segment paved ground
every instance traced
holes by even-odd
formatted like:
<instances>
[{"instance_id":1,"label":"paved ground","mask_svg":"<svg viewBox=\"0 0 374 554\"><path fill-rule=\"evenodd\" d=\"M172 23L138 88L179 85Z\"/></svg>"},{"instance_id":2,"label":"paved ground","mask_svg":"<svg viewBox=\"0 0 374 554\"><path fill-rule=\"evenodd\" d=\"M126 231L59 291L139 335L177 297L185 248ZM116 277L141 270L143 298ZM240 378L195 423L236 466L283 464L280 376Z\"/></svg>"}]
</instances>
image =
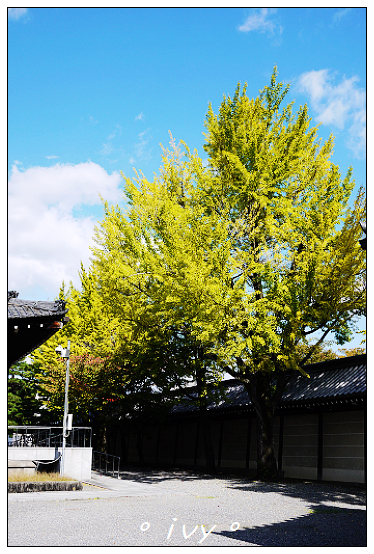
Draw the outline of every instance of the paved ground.
<instances>
[{"instance_id":1,"label":"paved ground","mask_svg":"<svg viewBox=\"0 0 374 554\"><path fill-rule=\"evenodd\" d=\"M168 472L158 471L121 473L121 480L94 474L82 491L8 494L8 546L259 546L366 546L366 523L365 492L360 486L321 484L307 482L268 484L232 477L213 478L184 471Z\"/></svg>"}]
</instances>

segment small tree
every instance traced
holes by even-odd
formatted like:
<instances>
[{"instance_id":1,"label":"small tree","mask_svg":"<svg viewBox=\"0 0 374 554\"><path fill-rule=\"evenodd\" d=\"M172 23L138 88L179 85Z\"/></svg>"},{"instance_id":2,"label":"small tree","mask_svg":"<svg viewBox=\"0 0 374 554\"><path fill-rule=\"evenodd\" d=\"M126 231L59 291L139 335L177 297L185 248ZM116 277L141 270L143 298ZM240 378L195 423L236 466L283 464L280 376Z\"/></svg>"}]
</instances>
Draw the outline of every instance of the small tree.
<instances>
[{"instance_id":1,"label":"small tree","mask_svg":"<svg viewBox=\"0 0 374 554\"><path fill-rule=\"evenodd\" d=\"M180 351L180 344L172 330L163 329L152 314L147 303L143 304L132 294L122 296L120 303L115 302L115 295L110 296L113 302L107 302L104 289L100 285L92 268L87 272L81 267L81 287L79 291L71 285L66 295L62 286L59 297L67 303L69 321L58 334L52 337L32 354L38 365L38 377L43 404L52 422L62 418L64 408L66 364L55 352L57 344L65 345L71 340L69 399L69 410L73 413L75 422L93 426L95 433L95 449L106 451L106 432L108 425L119 420L122 416L130 415L140 431L143 427L143 421L157 401L160 414L166 410L170 389L182 383L186 363ZM156 395L155 391L163 391L163 399L160 403L160 395Z\"/></svg>"},{"instance_id":2,"label":"small tree","mask_svg":"<svg viewBox=\"0 0 374 554\"><path fill-rule=\"evenodd\" d=\"M39 380L37 376L38 372L37 366L23 362L19 362L10 367L8 377L8 425L35 425L41 422L41 412L42 402L39 396L40 390Z\"/></svg>"},{"instance_id":3,"label":"small tree","mask_svg":"<svg viewBox=\"0 0 374 554\"><path fill-rule=\"evenodd\" d=\"M59 344L67 347L67 341L71 340L69 397L69 407L74 416L74 421L94 426L100 444L105 444L105 426L107 417L113 413L113 399L123 395L123 388L129 377L115 359L116 344L126 333L125 329L119 329L118 322L106 312L96 285L95 276L91 271L87 272L81 266L81 290L76 289L71 285L66 295L62 286L59 297L67 303L69 321L62 329L31 354L34 361L38 363L39 371L38 375L43 403L53 422L63 417L66 366L55 350Z\"/></svg>"}]
</instances>

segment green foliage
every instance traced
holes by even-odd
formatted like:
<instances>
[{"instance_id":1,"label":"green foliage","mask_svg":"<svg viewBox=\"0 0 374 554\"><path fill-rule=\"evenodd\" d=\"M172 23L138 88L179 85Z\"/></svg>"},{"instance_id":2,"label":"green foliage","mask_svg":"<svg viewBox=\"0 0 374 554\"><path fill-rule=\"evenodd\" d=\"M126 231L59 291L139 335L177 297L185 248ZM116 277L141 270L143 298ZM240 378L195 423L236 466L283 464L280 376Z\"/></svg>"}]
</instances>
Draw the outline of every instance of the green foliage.
<instances>
[{"instance_id":1,"label":"green foliage","mask_svg":"<svg viewBox=\"0 0 374 554\"><path fill-rule=\"evenodd\" d=\"M191 206L190 180L193 172L187 163L179 163L180 153L172 141L172 152L164 150L162 174L151 184L140 175L135 183L126 178L126 191L130 208L125 216L118 207L111 207L105 202L106 217L95 234L99 247L95 249L94 270L98 276L102 298L111 313L130 329L132 351L129 357L137 373L150 371L155 384L165 392L168 386L183 386L188 379L200 379L202 397L206 395L208 382L217 383L218 370L214 361L202 355L209 340L209 333L205 330L203 349L201 337L194 335L193 318L189 317L180 301L185 285L185 271L203 281L204 276L199 274L201 250L207 232L215 242L215 234L209 227L203 228L203 215L197 203ZM205 248L204 255L209 256L211 251ZM199 291L193 291L197 299ZM200 160L193 158L199 164Z\"/></svg>"},{"instance_id":2,"label":"green foliage","mask_svg":"<svg viewBox=\"0 0 374 554\"><path fill-rule=\"evenodd\" d=\"M148 413L151 406L161 409L167 404L168 391L182 382L178 375L186 371L186 351L181 351L181 337L169 330L163 330L147 305L138 305L132 298L110 310L92 268L88 273L81 267L81 287L79 291L71 285L66 295L62 286L59 297L67 302L69 322L60 332L43 344L32 356L39 366L38 377L44 405L53 421L61 419L64 407L66 364L55 352L57 345L67 346L67 340L71 341L69 397L69 409L74 415L74 420L95 425L104 423L129 413L136 417L143 413ZM161 402L157 390L164 393Z\"/></svg>"},{"instance_id":3,"label":"green foliage","mask_svg":"<svg viewBox=\"0 0 374 554\"><path fill-rule=\"evenodd\" d=\"M40 410L42 403L37 394L40 392L38 374L38 367L35 365L31 365L24 362L17 362L14 366L10 367L8 375L8 425L26 425L37 424L40 420Z\"/></svg>"},{"instance_id":4,"label":"green foliage","mask_svg":"<svg viewBox=\"0 0 374 554\"><path fill-rule=\"evenodd\" d=\"M40 370L39 380L44 404L53 419L61 418L64 410L64 398L66 367L65 363L54 351L59 344L66 348L68 339L71 343L69 398L69 405L76 417L82 421L89 422L95 413L112 410L113 395L122 394L123 386L127 379L126 372L113 360L117 342L122 335L118 321L109 315L101 301L94 274L86 271L81 266L81 290L77 290L71 285L66 295L63 286L59 297L67 302L69 322L37 350L33 352L32 357L39 364Z\"/></svg>"},{"instance_id":5,"label":"green foliage","mask_svg":"<svg viewBox=\"0 0 374 554\"><path fill-rule=\"evenodd\" d=\"M221 350L221 357L230 363L234 353L255 371L261 366L270 370L296 368L312 356L315 346L310 345L304 359L300 359L296 346L318 331L322 332L321 343L330 331L340 345L349 340L356 317L362 314L365 306L365 255L358 244L360 219L365 217L364 191L359 191L354 208L350 208L348 202L354 187L351 168L343 180L338 169L330 160L333 148L332 136L324 145L317 138L317 128L311 128L306 105L301 107L296 116L292 116L292 103L280 111L280 105L287 91L281 84L277 84L275 71L270 86L266 87L256 100L250 100L238 85L233 101L225 97L217 117L210 106L207 119L206 150L214 177L206 194L210 208L215 210L228 225L232 256L239 273L232 280L232 289L241 291L230 314L228 327L235 341L235 352L228 340ZM234 295L227 289L226 298ZM206 180L201 188L206 190Z\"/></svg>"},{"instance_id":6,"label":"green foliage","mask_svg":"<svg viewBox=\"0 0 374 554\"><path fill-rule=\"evenodd\" d=\"M325 343L321 343L314 347L310 356L307 363L310 364L318 363L336 359L340 356L336 351L332 349L333 343L331 342L327 342ZM310 344L299 343L295 348L297 352L297 356L301 359L307 356L310 352L311 348Z\"/></svg>"},{"instance_id":7,"label":"green foliage","mask_svg":"<svg viewBox=\"0 0 374 554\"><path fill-rule=\"evenodd\" d=\"M349 348L339 349L338 353L338 357L340 358L344 358L354 356L362 355L366 354L366 348L364 347L357 347L353 348Z\"/></svg>"},{"instance_id":8,"label":"green foliage","mask_svg":"<svg viewBox=\"0 0 374 554\"><path fill-rule=\"evenodd\" d=\"M71 285L66 293L64 283L60 291L59 298L65 301L68 313L69 322L63 326L62 330L53 336L31 355L33 359L43 364L56 364L58 358L54 349L59 345L67 347L67 341L71 339L71 355L76 356L89 355L95 357L106 358L114 353L119 331L119 322L106 311L100 297L100 292L97 286L96 278L92 270L87 273L82 265L80 274L81 284L80 291Z\"/></svg>"},{"instance_id":9,"label":"green foliage","mask_svg":"<svg viewBox=\"0 0 374 554\"><path fill-rule=\"evenodd\" d=\"M164 329L187 327L192 337L216 363L215 369L224 368L235 377L244 378L259 371L281 372L288 369L298 369L310 359L329 333L334 333L339 345L349 339L356 320L365 310L365 255L358 242L361 233L359 222L365 218L364 193L360 190L353 208L348 204L354 187L351 168L343 179L338 167L331 162L333 138L323 143L317 138L317 127L311 127L307 106L302 106L294 116L292 103L280 109L288 88L277 82L275 70L270 85L251 101L239 84L233 98L224 98L217 116L209 106L206 123L206 151L208 155L208 167L184 145L184 156L172 140L170 150L164 150L160 176L149 182L140 174L134 180L126 179L125 190L129 206L127 213L105 204L106 216L97 232L94 264L100 283L100 289L112 313L123 321L136 311L141 324L157 323ZM322 338L314 344L307 340L319 332Z\"/></svg>"}]
</instances>

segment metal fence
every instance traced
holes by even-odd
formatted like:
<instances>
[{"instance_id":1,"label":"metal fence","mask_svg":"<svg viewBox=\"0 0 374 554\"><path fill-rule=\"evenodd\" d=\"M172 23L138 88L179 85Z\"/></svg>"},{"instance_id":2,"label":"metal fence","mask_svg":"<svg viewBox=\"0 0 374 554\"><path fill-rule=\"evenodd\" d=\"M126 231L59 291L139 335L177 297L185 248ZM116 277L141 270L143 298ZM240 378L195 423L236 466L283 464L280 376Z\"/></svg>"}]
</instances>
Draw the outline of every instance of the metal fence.
<instances>
[{"instance_id":1,"label":"metal fence","mask_svg":"<svg viewBox=\"0 0 374 554\"><path fill-rule=\"evenodd\" d=\"M92 456L92 469L103 473L115 476L116 475L118 479L120 478L119 474L120 464L120 457L105 453L93 451Z\"/></svg>"},{"instance_id":2,"label":"metal fence","mask_svg":"<svg viewBox=\"0 0 374 554\"><path fill-rule=\"evenodd\" d=\"M8 447L61 447L63 440L63 427L23 426L8 426ZM91 447L92 435L92 427L74 427L69 433L66 442L66 447Z\"/></svg>"}]
</instances>

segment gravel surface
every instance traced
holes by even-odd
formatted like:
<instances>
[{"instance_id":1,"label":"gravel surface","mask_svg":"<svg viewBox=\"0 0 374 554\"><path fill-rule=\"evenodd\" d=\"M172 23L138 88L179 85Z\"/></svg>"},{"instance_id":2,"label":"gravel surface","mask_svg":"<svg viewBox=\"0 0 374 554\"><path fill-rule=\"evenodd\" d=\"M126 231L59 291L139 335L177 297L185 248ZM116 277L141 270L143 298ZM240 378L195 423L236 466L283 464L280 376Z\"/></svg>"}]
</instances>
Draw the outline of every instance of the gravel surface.
<instances>
[{"instance_id":1,"label":"gravel surface","mask_svg":"<svg viewBox=\"0 0 374 554\"><path fill-rule=\"evenodd\" d=\"M305 482L295 482L272 484L250 481L237 477L214 478L185 471L166 472L162 471L133 471L121 474L122 479L153 486L166 492L162 494L139 496L126 496L107 498L94 498L96 487L85 485L85 490L92 490L92 497L88 499L58 501L52 499L8 503L8 546L295 546L366 546L366 523L365 490L359 486Z\"/></svg>"}]
</instances>

